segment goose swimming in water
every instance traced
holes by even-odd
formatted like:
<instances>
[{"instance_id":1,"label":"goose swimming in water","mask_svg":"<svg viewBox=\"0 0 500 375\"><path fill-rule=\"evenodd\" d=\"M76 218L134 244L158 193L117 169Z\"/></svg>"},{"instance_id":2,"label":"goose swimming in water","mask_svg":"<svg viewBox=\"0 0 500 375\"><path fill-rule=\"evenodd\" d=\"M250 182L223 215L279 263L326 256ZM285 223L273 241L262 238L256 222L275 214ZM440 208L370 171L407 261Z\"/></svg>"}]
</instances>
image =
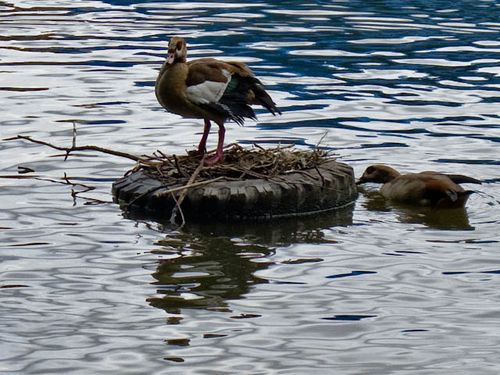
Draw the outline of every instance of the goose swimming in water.
<instances>
[{"instance_id":1,"label":"goose swimming in water","mask_svg":"<svg viewBox=\"0 0 500 375\"><path fill-rule=\"evenodd\" d=\"M359 184L368 182L383 183L380 192L385 198L396 202L411 204L418 206L427 206L439 208L449 208L464 207L468 198L473 191L464 189L458 184L463 183L468 183L481 184L481 181L471 177L455 174L445 174L436 172L428 171L417 173L400 174L397 170L386 165L381 164L377 164L368 167L357 182Z\"/></svg>"}]
</instances>

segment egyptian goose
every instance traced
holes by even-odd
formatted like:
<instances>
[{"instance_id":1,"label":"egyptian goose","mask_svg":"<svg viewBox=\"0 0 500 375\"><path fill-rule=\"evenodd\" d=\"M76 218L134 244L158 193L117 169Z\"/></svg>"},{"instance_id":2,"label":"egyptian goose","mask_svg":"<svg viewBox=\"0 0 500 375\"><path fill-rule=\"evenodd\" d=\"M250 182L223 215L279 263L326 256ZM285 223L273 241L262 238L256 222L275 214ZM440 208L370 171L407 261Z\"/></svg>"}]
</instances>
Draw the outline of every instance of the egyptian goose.
<instances>
[{"instance_id":1,"label":"egyptian goose","mask_svg":"<svg viewBox=\"0 0 500 375\"><path fill-rule=\"evenodd\" d=\"M417 173L401 174L396 170L386 165L377 164L368 167L360 178L356 183L361 184L367 182L383 183L380 193L387 199L398 202L406 203L421 206L427 206L439 208L450 208L463 207L470 195L473 191L463 189L458 183L472 183L481 184L481 181L468 176L452 174L445 174L436 172L428 171Z\"/></svg>"},{"instance_id":2,"label":"egyptian goose","mask_svg":"<svg viewBox=\"0 0 500 375\"><path fill-rule=\"evenodd\" d=\"M255 119L256 115L250 104L260 104L274 115L280 112L262 84L245 64L240 62L226 62L210 58L201 58L187 62L187 48L185 40L179 37L172 37L168 46L168 54L165 62L161 68L155 84L155 93L159 103L168 111L188 118L197 118L204 119L204 132L198 147L198 154L203 155L206 151L206 143L211 126L213 120L219 127L218 133L219 137L215 155L205 160L206 164L213 165L223 158L223 147L225 132L224 122L231 120L242 126L245 118Z\"/></svg>"}]
</instances>

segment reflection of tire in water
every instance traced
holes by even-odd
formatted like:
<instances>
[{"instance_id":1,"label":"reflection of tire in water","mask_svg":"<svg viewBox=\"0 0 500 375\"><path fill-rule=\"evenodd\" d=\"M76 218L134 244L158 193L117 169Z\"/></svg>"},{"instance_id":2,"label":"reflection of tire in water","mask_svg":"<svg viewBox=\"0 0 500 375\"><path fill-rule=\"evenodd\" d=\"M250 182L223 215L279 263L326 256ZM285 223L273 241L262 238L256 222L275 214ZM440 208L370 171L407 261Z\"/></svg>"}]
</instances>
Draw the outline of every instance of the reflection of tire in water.
<instances>
[{"instance_id":1,"label":"reflection of tire in water","mask_svg":"<svg viewBox=\"0 0 500 375\"><path fill-rule=\"evenodd\" d=\"M182 205L182 209L186 218L201 219L234 220L265 219L307 215L336 209L350 204L355 200L357 193L352 167L331 159L315 167L280 175L270 178L235 180L219 180L200 186L190 188ZM166 185L140 170L115 181L113 185L113 193L118 202L125 205L131 204L127 209L146 211L156 216L169 217L176 203L169 190L174 186Z\"/></svg>"},{"instance_id":2,"label":"reflection of tire in water","mask_svg":"<svg viewBox=\"0 0 500 375\"><path fill-rule=\"evenodd\" d=\"M269 282L255 275L259 271L267 268L271 262L252 262L252 257L266 257L273 251L268 247L245 243L238 243L227 237L220 237L212 235L183 233L163 239L157 243L159 254L163 249L171 255L176 252L184 254L180 256L160 260L156 270L152 273L152 277L157 281L152 284L157 285L157 292L155 296L147 299L150 304L171 314L180 314L184 308L207 308L221 310L227 309L227 300L239 299L243 295L249 292L253 285Z\"/></svg>"}]
</instances>

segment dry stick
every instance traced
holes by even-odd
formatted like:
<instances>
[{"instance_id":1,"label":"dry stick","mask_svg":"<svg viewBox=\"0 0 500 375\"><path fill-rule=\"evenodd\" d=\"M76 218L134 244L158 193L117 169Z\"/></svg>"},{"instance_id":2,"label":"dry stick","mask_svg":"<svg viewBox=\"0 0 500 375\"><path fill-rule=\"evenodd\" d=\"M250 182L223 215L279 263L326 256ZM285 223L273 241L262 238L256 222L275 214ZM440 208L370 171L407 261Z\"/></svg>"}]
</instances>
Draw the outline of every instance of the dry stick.
<instances>
[{"instance_id":1,"label":"dry stick","mask_svg":"<svg viewBox=\"0 0 500 375\"><path fill-rule=\"evenodd\" d=\"M35 179L39 177L39 175L35 175L31 174L29 175L0 175L0 178L5 179L24 179L22 180L29 179Z\"/></svg>"},{"instance_id":2,"label":"dry stick","mask_svg":"<svg viewBox=\"0 0 500 375\"><path fill-rule=\"evenodd\" d=\"M175 166L179 174L179 175L187 177L187 174L183 171L181 170L177 156L174 154L173 156L175 164Z\"/></svg>"},{"instance_id":3,"label":"dry stick","mask_svg":"<svg viewBox=\"0 0 500 375\"><path fill-rule=\"evenodd\" d=\"M0 178L11 179L24 179L22 180L30 179L49 182L54 183L65 185L69 185L75 187L77 186L86 189L82 192L90 191L95 189L95 187L87 185L80 183L75 183L70 181L71 176L69 178L65 172L63 178L62 176L61 181L49 178L41 177L38 175L0 175Z\"/></svg>"},{"instance_id":4,"label":"dry stick","mask_svg":"<svg viewBox=\"0 0 500 375\"><path fill-rule=\"evenodd\" d=\"M170 158L160 150L157 150L157 151L160 155L162 157L165 159L166 159Z\"/></svg>"},{"instance_id":5,"label":"dry stick","mask_svg":"<svg viewBox=\"0 0 500 375\"><path fill-rule=\"evenodd\" d=\"M149 194L154 193L154 192L163 188L165 187L163 185L159 185L161 186L158 186L148 190L145 192L135 197L129 202L126 203L126 211L129 212L134 204L141 199L145 197Z\"/></svg>"},{"instance_id":6,"label":"dry stick","mask_svg":"<svg viewBox=\"0 0 500 375\"><path fill-rule=\"evenodd\" d=\"M187 183L183 188L181 193L172 212L170 219L170 224L175 224L175 220L177 215L177 211L182 211L181 206L188 192L189 186L193 184L196 178L202 169L204 165L205 156L203 156L198 166L191 176ZM182 226L186 223L183 222L181 226Z\"/></svg>"},{"instance_id":7,"label":"dry stick","mask_svg":"<svg viewBox=\"0 0 500 375\"><path fill-rule=\"evenodd\" d=\"M317 178L315 177L309 173L305 171L299 170L294 170L292 171L287 171L283 173L287 174L296 173L304 175L308 177L313 180L314 180Z\"/></svg>"},{"instance_id":8,"label":"dry stick","mask_svg":"<svg viewBox=\"0 0 500 375\"><path fill-rule=\"evenodd\" d=\"M317 143L315 147L316 150L319 150L321 144L326 137L328 133L328 131L327 132L326 130L320 139Z\"/></svg>"},{"instance_id":9,"label":"dry stick","mask_svg":"<svg viewBox=\"0 0 500 375\"><path fill-rule=\"evenodd\" d=\"M322 183L322 187L326 186L325 185L325 179L317 165L314 165L314 167L316 171L321 179Z\"/></svg>"},{"instance_id":10,"label":"dry stick","mask_svg":"<svg viewBox=\"0 0 500 375\"><path fill-rule=\"evenodd\" d=\"M208 180L201 181L193 183L187 183L186 185L180 186L163 191L159 194L162 196L164 195L173 193L184 190L188 190L188 189L201 186L224 179L228 178L224 176L219 177ZM161 186L157 188L154 190L158 190L165 187L166 186Z\"/></svg>"},{"instance_id":11,"label":"dry stick","mask_svg":"<svg viewBox=\"0 0 500 375\"><path fill-rule=\"evenodd\" d=\"M222 148L225 150L230 148L236 146L241 148L241 146L237 143L231 143L226 145ZM216 152L217 151L216 147L215 149L207 150L204 155L205 155Z\"/></svg>"},{"instance_id":12,"label":"dry stick","mask_svg":"<svg viewBox=\"0 0 500 375\"><path fill-rule=\"evenodd\" d=\"M172 192L171 194L172 198L174 201L176 205L174 209L175 211L175 208L179 207L179 211L181 216L182 224L181 222L181 227L185 225L185 217L183 212L181 208L179 202L175 196L176 195ZM172 216L170 220L173 225L172 218ZM175 216L173 219L175 223Z\"/></svg>"},{"instance_id":13,"label":"dry stick","mask_svg":"<svg viewBox=\"0 0 500 375\"><path fill-rule=\"evenodd\" d=\"M35 180L44 181L66 185L72 186L72 191L71 195L74 199L79 198L85 200L94 204L102 204L111 203L106 201L88 197L86 197L79 194L84 193L95 189L95 187L89 186L84 184L71 182L69 177L65 173L63 178L61 178L62 181L55 180L53 179L34 176L30 176ZM81 187L86 190L80 191L74 191L73 187Z\"/></svg>"},{"instance_id":14,"label":"dry stick","mask_svg":"<svg viewBox=\"0 0 500 375\"><path fill-rule=\"evenodd\" d=\"M253 143L253 146L261 150L261 151L265 151L265 149L261 146L255 143Z\"/></svg>"},{"instance_id":15,"label":"dry stick","mask_svg":"<svg viewBox=\"0 0 500 375\"><path fill-rule=\"evenodd\" d=\"M76 124L77 123L73 122L72 143L72 147L70 148L74 149L76 146L76 138L77 134L76 129ZM64 161L66 161L69 156L70 152L69 150L67 151L65 156Z\"/></svg>"},{"instance_id":16,"label":"dry stick","mask_svg":"<svg viewBox=\"0 0 500 375\"><path fill-rule=\"evenodd\" d=\"M6 141L16 140L21 139L29 141L33 143L44 145L52 148L57 150L64 151L68 154L73 151L95 151L113 155L130 159L136 161L142 161L143 159L137 156L127 153L119 151L108 149L102 147L91 145L71 147L67 147L57 146L45 141L34 139L28 136L19 135L9 138L3 139Z\"/></svg>"},{"instance_id":17,"label":"dry stick","mask_svg":"<svg viewBox=\"0 0 500 375\"><path fill-rule=\"evenodd\" d=\"M96 189L94 188L96 187L87 185L80 183L75 183L70 181L70 177L68 177L66 172L64 172L64 177L60 179L62 179L66 184L73 186L79 186L85 188L83 189L87 189L84 191L90 191Z\"/></svg>"},{"instance_id":18,"label":"dry stick","mask_svg":"<svg viewBox=\"0 0 500 375\"><path fill-rule=\"evenodd\" d=\"M160 164L158 164L154 166L155 169L158 174L158 175L163 177L163 173L161 167L163 166Z\"/></svg>"},{"instance_id":19,"label":"dry stick","mask_svg":"<svg viewBox=\"0 0 500 375\"><path fill-rule=\"evenodd\" d=\"M268 179L273 176L269 176L255 172L250 169L245 169L233 167L226 167L225 170L231 170L236 172L240 172L253 177L258 178L264 179Z\"/></svg>"}]
</instances>

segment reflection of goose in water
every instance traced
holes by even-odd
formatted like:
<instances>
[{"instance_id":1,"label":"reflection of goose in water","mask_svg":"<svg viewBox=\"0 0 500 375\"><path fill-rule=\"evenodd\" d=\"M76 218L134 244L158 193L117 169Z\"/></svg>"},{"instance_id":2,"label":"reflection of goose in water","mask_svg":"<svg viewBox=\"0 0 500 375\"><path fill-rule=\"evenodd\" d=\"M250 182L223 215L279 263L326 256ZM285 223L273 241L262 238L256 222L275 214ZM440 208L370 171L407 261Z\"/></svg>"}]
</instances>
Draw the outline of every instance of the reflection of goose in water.
<instances>
[{"instance_id":1,"label":"reflection of goose in water","mask_svg":"<svg viewBox=\"0 0 500 375\"><path fill-rule=\"evenodd\" d=\"M269 281L254 275L258 271L267 268L271 263L258 258L266 258L273 253L275 247L298 243L318 243L335 242L325 238L324 229L336 226L347 226L352 224L353 205L342 209L311 217L281 220L269 223L187 223L181 232L173 232L164 239L158 242L158 253L173 256L169 259L161 260L153 274L157 291L156 296L147 299L151 305L171 313L179 313L184 308L227 309L226 300L240 298L249 291L253 285ZM303 259L295 259L294 262L300 263Z\"/></svg>"},{"instance_id":2,"label":"reflection of goose in water","mask_svg":"<svg viewBox=\"0 0 500 375\"><path fill-rule=\"evenodd\" d=\"M459 184L462 183L469 183L482 184L479 180L467 176L454 174L445 174L436 172L428 171L417 173L400 174L398 171L386 165L378 164L368 167L358 181L357 185L369 182L382 183L384 184L380 190L381 195L392 201L418 206L438 208L455 208L464 207L468 198L473 191L463 189Z\"/></svg>"}]
</instances>

